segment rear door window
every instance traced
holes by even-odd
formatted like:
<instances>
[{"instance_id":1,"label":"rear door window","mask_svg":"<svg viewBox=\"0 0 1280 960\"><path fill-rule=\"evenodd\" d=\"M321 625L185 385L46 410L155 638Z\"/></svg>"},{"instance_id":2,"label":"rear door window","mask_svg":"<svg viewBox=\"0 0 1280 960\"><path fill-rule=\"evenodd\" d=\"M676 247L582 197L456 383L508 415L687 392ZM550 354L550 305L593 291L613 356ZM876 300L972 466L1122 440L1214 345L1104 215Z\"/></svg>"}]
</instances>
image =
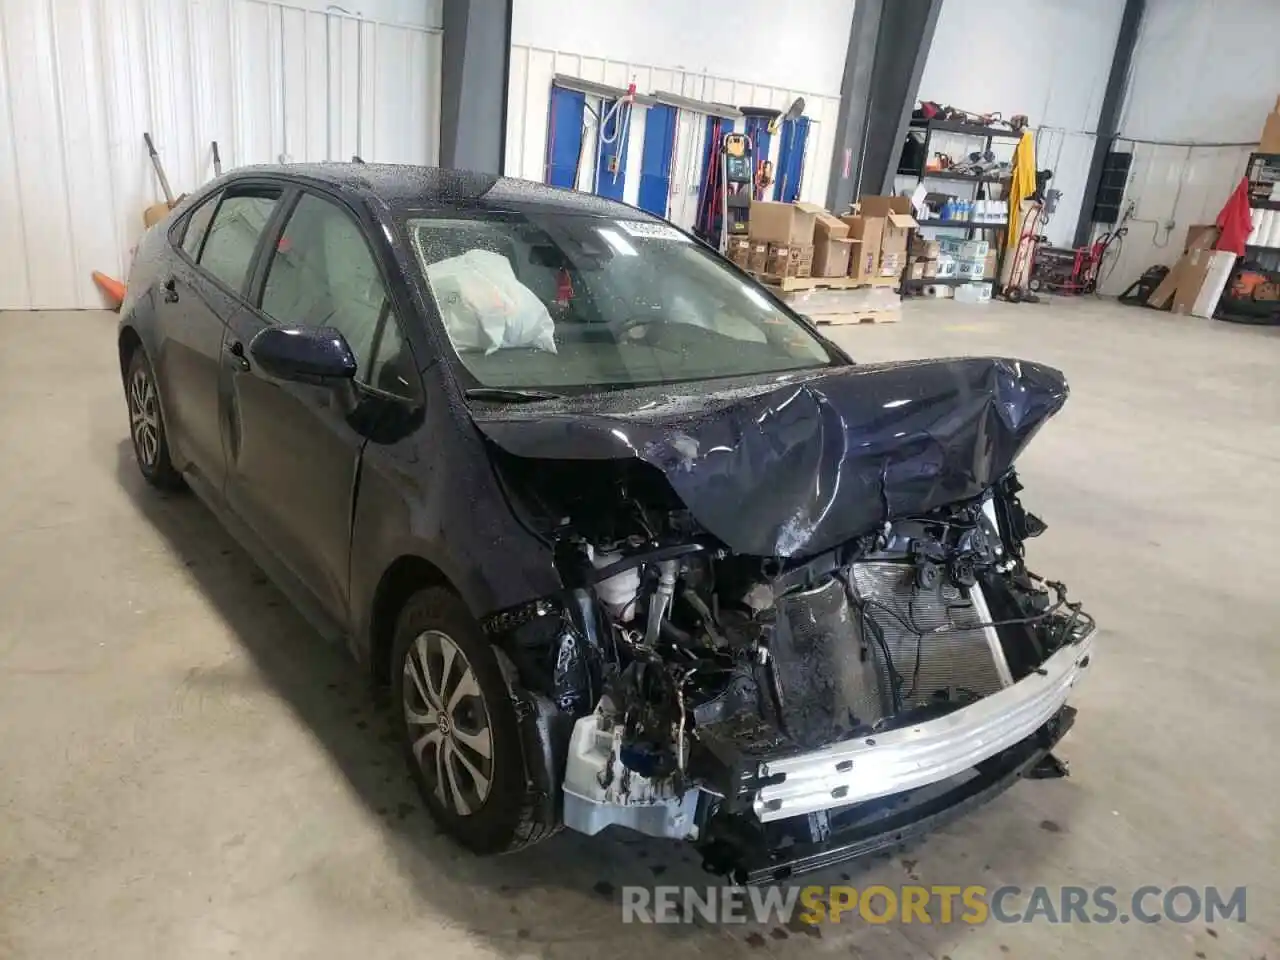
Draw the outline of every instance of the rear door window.
<instances>
[{"instance_id":1,"label":"rear door window","mask_svg":"<svg viewBox=\"0 0 1280 960\"><path fill-rule=\"evenodd\" d=\"M198 262L204 270L233 290L242 291L258 243L279 199L279 192L254 191L250 193L226 195L219 205L210 225Z\"/></svg>"},{"instance_id":2,"label":"rear door window","mask_svg":"<svg viewBox=\"0 0 1280 960\"><path fill-rule=\"evenodd\" d=\"M210 222L217 209L221 193L218 193L206 200L188 216L181 246L188 256L193 260L198 259L202 242L205 236Z\"/></svg>"}]
</instances>

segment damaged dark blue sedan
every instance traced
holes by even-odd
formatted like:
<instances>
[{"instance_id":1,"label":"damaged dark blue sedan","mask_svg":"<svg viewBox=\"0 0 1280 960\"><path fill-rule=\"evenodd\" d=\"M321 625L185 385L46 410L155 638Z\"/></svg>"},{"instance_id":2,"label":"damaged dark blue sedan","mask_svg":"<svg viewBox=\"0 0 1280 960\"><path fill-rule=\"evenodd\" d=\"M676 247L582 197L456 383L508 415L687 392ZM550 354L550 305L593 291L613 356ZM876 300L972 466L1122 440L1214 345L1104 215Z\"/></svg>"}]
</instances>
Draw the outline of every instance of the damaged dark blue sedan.
<instances>
[{"instance_id":1,"label":"damaged dark blue sedan","mask_svg":"<svg viewBox=\"0 0 1280 960\"><path fill-rule=\"evenodd\" d=\"M510 850L565 827L592 834L613 825L697 845L707 866L746 882L776 879L892 846L992 797L1019 778L1063 773L1051 750L1072 723L1066 697L1089 663L1094 623L1059 583L1028 570L1023 544L1045 528L1022 504L1013 461L1068 394L1058 371L1021 360L973 358L859 366L762 286L669 224L618 203L529 183L460 172L357 164L244 169L210 183L145 236L134 263L119 331L119 360L138 465L153 485L193 488L320 630L345 638L357 659L393 690L407 763L434 818L459 841L481 854Z\"/></svg>"}]
</instances>

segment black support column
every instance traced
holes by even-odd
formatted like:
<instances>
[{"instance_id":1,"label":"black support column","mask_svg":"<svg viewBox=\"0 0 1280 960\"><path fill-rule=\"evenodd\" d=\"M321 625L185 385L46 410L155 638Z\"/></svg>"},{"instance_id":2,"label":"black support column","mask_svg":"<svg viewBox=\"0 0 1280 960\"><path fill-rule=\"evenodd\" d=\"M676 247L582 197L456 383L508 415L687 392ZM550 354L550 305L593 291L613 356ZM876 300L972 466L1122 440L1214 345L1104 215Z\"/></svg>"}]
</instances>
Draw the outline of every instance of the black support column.
<instances>
[{"instance_id":1,"label":"black support column","mask_svg":"<svg viewBox=\"0 0 1280 960\"><path fill-rule=\"evenodd\" d=\"M832 174L827 197L829 208L838 213L848 208L860 193L892 192L893 178L943 0L857 0L851 29L842 90L841 110L836 129Z\"/></svg>"},{"instance_id":2,"label":"black support column","mask_svg":"<svg viewBox=\"0 0 1280 960\"><path fill-rule=\"evenodd\" d=\"M1105 158L1118 131L1119 121L1127 89L1132 60L1145 10L1147 0L1126 0L1097 126L1094 150L1073 242L1078 247L1090 243L1092 228L1092 214L1103 172Z\"/></svg>"},{"instance_id":3,"label":"black support column","mask_svg":"<svg viewBox=\"0 0 1280 960\"><path fill-rule=\"evenodd\" d=\"M499 174L502 170L505 148L512 0L443 0L443 43L440 166Z\"/></svg>"}]
</instances>

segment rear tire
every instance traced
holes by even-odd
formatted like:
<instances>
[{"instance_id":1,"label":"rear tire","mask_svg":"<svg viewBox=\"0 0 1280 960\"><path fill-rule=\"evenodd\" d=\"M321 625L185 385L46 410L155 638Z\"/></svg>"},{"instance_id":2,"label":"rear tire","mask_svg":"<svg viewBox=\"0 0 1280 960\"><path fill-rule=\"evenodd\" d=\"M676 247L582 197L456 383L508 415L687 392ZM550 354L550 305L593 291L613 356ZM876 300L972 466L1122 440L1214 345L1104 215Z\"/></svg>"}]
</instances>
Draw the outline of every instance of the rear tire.
<instances>
[{"instance_id":1,"label":"rear tire","mask_svg":"<svg viewBox=\"0 0 1280 960\"><path fill-rule=\"evenodd\" d=\"M139 344L131 354L124 378L126 401L130 419L130 431L136 461L145 480L159 489L178 490L185 488L185 482L172 463L165 424L159 400L159 393L153 369L143 348Z\"/></svg>"},{"instance_id":2,"label":"rear tire","mask_svg":"<svg viewBox=\"0 0 1280 960\"><path fill-rule=\"evenodd\" d=\"M476 854L490 854L513 851L547 837L555 830L536 819L537 798L526 776L518 722L509 688L494 651L460 597L445 588L431 587L414 594L401 610L394 633L391 667L392 699L407 765L427 808L443 830Z\"/></svg>"}]
</instances>

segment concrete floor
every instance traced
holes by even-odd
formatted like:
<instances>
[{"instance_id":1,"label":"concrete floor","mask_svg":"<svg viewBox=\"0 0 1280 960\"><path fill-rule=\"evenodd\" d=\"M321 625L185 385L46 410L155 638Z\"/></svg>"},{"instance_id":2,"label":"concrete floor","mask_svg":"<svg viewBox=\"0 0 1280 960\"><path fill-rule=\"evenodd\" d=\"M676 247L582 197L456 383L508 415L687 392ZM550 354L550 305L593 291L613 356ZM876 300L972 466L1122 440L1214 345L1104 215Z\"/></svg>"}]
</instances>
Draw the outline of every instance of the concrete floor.
<instances>
[{"instance_id":1,"label":"concrete floor","mask_svg":"<svg viewBox=\"0 0 1280 960\"><path fill-rule=\"evenodd\" d=\"M0 957L333 957L670 958L750 955L967 958L1148 956L1253 958L1280 955L1277 795L1280 543L1276 475L1280 468L1280 341L1275 332L1159 315L1090 300L1044 306L910 304L900 324L837 329L835 336L862 360L992 352L1046 361L1067 371L1074 396L1022 459L1026 501L1051 527L1030 551L1034 568L1066 580L1104 628L1095 667L1075 701L1081 716L1061 752L1074 769L1069 781L1025 783L905 854L853 869L853 883L1112 884L1124 894L1143 884L1248 885L1248 923L1139 925L825 926L818 936L768 929L622 926L616 889L626 883L706 882L681 851L665 844L565 835L515 857L477 861L435 833L411 790L384 718L343 653L321 644L192 497L161 497L141 483L131 460L115 357L115 317L101 313L0 315Z\"/></svg>"}]
</instances>

